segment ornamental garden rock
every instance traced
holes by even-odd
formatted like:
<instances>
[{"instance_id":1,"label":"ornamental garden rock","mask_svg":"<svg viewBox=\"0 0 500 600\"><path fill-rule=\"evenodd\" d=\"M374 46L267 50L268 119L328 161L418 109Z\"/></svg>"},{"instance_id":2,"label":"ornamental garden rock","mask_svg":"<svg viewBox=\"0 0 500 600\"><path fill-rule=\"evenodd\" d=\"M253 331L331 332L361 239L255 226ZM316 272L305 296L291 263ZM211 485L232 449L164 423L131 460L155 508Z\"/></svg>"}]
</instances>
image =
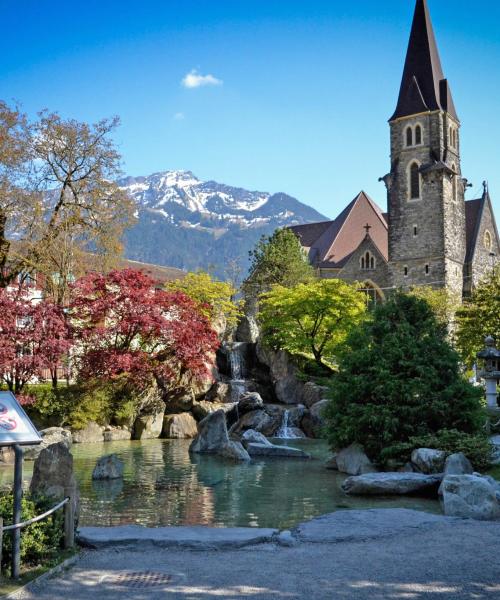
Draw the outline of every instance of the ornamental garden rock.
<instances>
[{"instance_id":1,"label":"ornamental garden rock","mask_svg":"<svg viewBox=\"0 0 500 600\"><path fill-rule=\"evenodd\" d=\"M118 458L116 454L111 454L99 458L93 471L92 478L94 480L109 480L120 479L123 477L124 463Z\"/></svg>"}]
</instances>

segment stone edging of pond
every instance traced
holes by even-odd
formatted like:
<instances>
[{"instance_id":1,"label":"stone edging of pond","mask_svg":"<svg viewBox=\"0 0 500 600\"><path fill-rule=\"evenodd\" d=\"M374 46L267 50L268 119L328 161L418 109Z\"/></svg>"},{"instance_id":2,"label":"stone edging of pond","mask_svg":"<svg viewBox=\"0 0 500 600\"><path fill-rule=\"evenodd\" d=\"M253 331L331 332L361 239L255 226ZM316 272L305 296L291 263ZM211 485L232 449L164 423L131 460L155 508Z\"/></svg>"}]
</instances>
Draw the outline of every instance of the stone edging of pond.
<instances>
[{"instance_id":1,"label":"stone edging of pond","mask_svg":"<svg viewBox=\"0 0 500 600\"><path fill-rule=\"evenodd\" d=\"M219 550L234 549L266 543L276 543L282 546L293 546L299 543L338 543L390 537L411 531L414 533L441 525L450 525L464 519L439 515L406 509L368 509L339 511L321 516L296 526L292 531L280 531L276 529L252 528L216 528L199 526L191 527L168 527L150 528L134 525L111 527L81 527L78 533L78 542L84 546L92 548L100 548L119 545L134 545L140 543L148 543L167 548L171 547L207 550Z\"/></svg>"}]
</instances>

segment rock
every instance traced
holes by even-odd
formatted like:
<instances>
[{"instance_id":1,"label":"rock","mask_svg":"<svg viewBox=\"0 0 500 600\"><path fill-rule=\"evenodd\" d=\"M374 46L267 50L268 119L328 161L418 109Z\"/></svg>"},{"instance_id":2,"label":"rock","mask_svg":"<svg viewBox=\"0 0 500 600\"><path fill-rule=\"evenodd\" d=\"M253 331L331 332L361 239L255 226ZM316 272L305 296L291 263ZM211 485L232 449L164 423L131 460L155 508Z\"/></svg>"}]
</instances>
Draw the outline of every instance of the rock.
<instances>
[{"instance_id":1,"label":"rock","mask_svg":"<svg viewBox=\"0 0 500 600\"><path fill-rule=\"evenodd\" d=\"M34 463L33 472L29 490L31 494L50 497L56 500L61 500L68 496L72 498L73 506L75 513L75 521L77 521L79 500L78 490L73 470L73 458L67 446L63 441L55 444L50 445L42 450Z\"/></svg>"},{"instance_id":2,"label":"rock","mask_svg":"<svg viewBox=\"0 0 500 600\"><path fill-rule=\"evenodd\" d=\"M160 437L163 428L164 406L158 412L151 414L142 414L137 417L135 421L132 437L134 440L151 439L155 439Z\"/></svg>"},{"instance_id":3,"label":"rock","mask_svg":"<svg viewBox=\"0 0 500 600\"><path fill-rule=\"evenodd\" d=\"M188 439L196 437L198 432L197 423L193 416L189 413L179 413L181 414L165 415L163 423L162 437L170 439Z\"/></svg>"},{"instance_id":4,"label":"rock","mask_svg":"<svg viewBox=\"0 0 500 600\"><path fill-rule=\"evenodd\" d=\"M347 478L342 485L342 489L348 494L355 495L403 495L429 493L437 492L442 476L438 475L427 475L420 473L370 473Z\"/></svg>"},{"instance_id":5,"label":"rock","mask_svg":"<svg viewBox=\"0 0 500 600\"><path fill-rule=\"evenodd\" d=\"M255 443L267 445L272 445L270 441L261 433L254 430L247 430L242 434L241 439L242 443L245 447L251 443Z\"/></svg>"},{"instance_id":6,"label":"rock","mask_svg":"<svg viewBox=\"0 0 500 600\"><path fill-rule=\"evenodd\" d=\"M269 367L272 380L278 400L284 404L299 404L302 402L304 383L298 378L299 372L297 367L293 362L289 354L283 351L275 352L258 343L256 347L258 360Z\"/></svg>"},{"instance_id":7,"label":"rock","mask_svg":"<svg viewBox=\"0 0 500 600\"><path fill-rule=\"evenodd\" d=\"M336 456L337 467L340 472L352 475L361 475L363 474L377 472L377 469L366 455L362 446L355 443L350 446L338 452Z\"/></svg>"},{"instance_id":8,"label":"rock","mask_svg":"<svg viewBox=\"0 0 500 600\"><path fill-rule=\"evenodd\" d=\"M290 530L286 530L280 532L277 538L277 541L280 546L287 547L293 547L297 545L298 541L292 534Z\"/></svg>"},{"instance_id":9,"label":"rock","mask_svg":"<svg viewBox=\"0 0 500 600\"><path fill-rule=\"evenodd\" d=\"M15 462L15 452L13 447L9 446L4 446L6 447L0 447L0 463L5 464L11 464Z\"/></svg>"},{"instance_id":10,"label":"rock","mask_svg":"<svg viewBox=\"0 0 500 600\"><path fill-rule=\"evenodd\" d=\"M491 464L497 466L495 465L500 465L500 435L496 435L489 438L492 446Z\"/></svg>"},{"instance_id":11,"label":"rock","mask_svg":"<svg viewBox=\"0 0 500 600\"><path fill-rule=\"evenodd\" d=\"M485 478L472 475L447 475L442 484L444 508L445 515L468 518L479 520L493 520L500 519L500 492Z\"/></svg>"},{"instance_id":12,"label":"rock","mask_svg":"<svg viewBox=\"0 0 500 600\"><path fill-rule=\"evenodd\" d=\"M218 403L222 404L227 403L231 403L232 399L231 386L225 382L219 381L214 384L205 397L205 401Z\"/></svg>"},{"instance_id":13,"label":"rock","mask_svg":"<svg viewBox=\"0 0 500 600\"><path fill-rule=\"evenodd\" d=\"M213 402L202 401L198 402L193 403L192 411L195 417L200 421L207 417L210 414L217 411L222 410L226 413L233 411L236 407L238 403L219 403Z\"/></svg>"},{"instance_id":14,"label":"rock","mask_svg":"<svg viewBox=\"0 0 500 600\"><path fill-rule=\"evenodd\" d=\"M446 457L446 452L438 450L425 448L421 448L413 451L411 455L411 461L420 473L429 474L443 473Z\"/></svg>"},{"instance_id":15,"label":"rock","mask_svg":"<svg viewBox=\"0 0 500 600\"><path fill-rule=\"evenodd\" d=\"M124 428L120 428L111 428L103 433L104 442L122 441L126 440L130 440L132 435L130 430Z\"/></svg>"},{"instance_id":16,"label":"rock","mask_svg":"<svg viewBox=\"0 0 500 600\"><path fill-rule=\"evenodd\" d=\"M72 437L73 443L98 443L103 442L104 438L102 429L97 423L93 422L89 422L83 429L77 430L72 432Z\"/></svg>"},{"instance_id":17,"label":"rock","mask_svg":"<svg viewBox=\"0 0 500 600\"><path fill-rule=\"evenodd\" d=\"M69 450L72 443L72 436L71 432L60 427L50 427L39 432L42 438L42 441L40 445L24 446L24 458L27 460L35 460L43 449L53 444L63 442Z\"/></svg>"},{"instance_id":18,"label":"rock","mask_svg":"<svg viewBox=\"0 0 500 600\"><path fill-rule=\"evenodd\" d=\"M329 388L325 386L320 386L312 382L306 382L303 388L302 399L302 403L308 408L309 408L326 398L329 392Z\"/></svg>"},{"instance_id":19,"label":"rock","mask_svg":"<svg viewBox=\"0 0 500 600\"><path fill-rule=\"evenodd\" d=\"M445 475L454 475L473 474L473 469L472 465L463 453L456 453L449 456L446 460L444 470Z\"/></svg>"},{"instance_id":20,"label":"rock","mask_svg":"<svg viewBox=\"0 0 500 600\"><path fill-rule=\"evenodd\" d=\"M278 457L310 459L310 455L303 451L295 448L270 444L256 443L249 443L247 446L248 453L251 457L256 456Z\"/></svg>"},{"instance_id":21,"label":"rock","mask_svg":"<svg viewBox=\"0 0 500 600\"><path fill-rule=\"evenodd\" d=\"M320 438L324 435L323 432L325 425L325 421L323 417L323 411L329 401L325 398L311 406L310 410L306 412L301 422L301 426L309 438Z\"/></svg>"},{"instance_id":22,"label":"rock","mask_svg":"<svg viewBox=\"0 0 500 600\"><path fill-rule=\"evenodd\" d=\"M198 425L198 434L191 444L189 450L190 452L201 453L216 454L229 444L229 439L226 422L226 417L223 410L218 410L205 417Z\"/></svg>"},{"instance_id":23,"label":"rock","mask_svg":"<svg viewBox=\"0 0 500 600\"><path fill-rule=\"evenodd\" d=\"M111 454L99 458L93 471L92 478L94 480L106 480L119 479L123 477L124 464L115 454Z\"/></svg>"},{"instance_id":24,"label":"rock","mask_svg":"<svg viewBox=\"0 0 500 600\"><path fill-rule=\"evenodd\" d=\"M249 412L256 410L262 409L264 405L263 399L259 393L255 392L248 392L243 394L240 398L238 405L238 411L241 416Z\"/></svg>"},{"instance_id":25,"label":"rock","mask_svg":"<svg viewBox=\"0 0 500 600\"><path fill-rule=\"evenodd\" d=\"M255 410L257 411L252 411L246 414L231 428L231 432L238 433L251 429L259 432L265 435L270 436L277 430L281 422L281 418L276 419L272 417L263 410Z\"/></svg>"},{"instance_id":26,"label":"rock","mask_svg":"<svg viewBox=\"0 0 500 600\"><path fill-rule=\"evenodd\" d=\"M229 441L227 445L222 448L218 454L222 457L228 459L233 460L237 462L247 462L251 460L251 458L247 451L240 442Z\"/></svg>"},{"instance_id":27,"label":"rock","mask_svg":"<svg viewBox=\"0 0 500 600\"><path fill-rule=\"evenodd\" d=\"M325 463L325 468L331 470L338 470L337 458L337 454L333 454Z\"/></svg>"},{"instance_id":28,"label":"rock","mask_svg":"<svg viewBox=\"0 0 500 600\"><path fill-rule=\"evenodd\" d=\"M260 334L258 325L256 320L253 315L244 315L239 322L236 332L235 339L239 342L252 343L256 343L258 339Z\"/></svg>"}]
</instances>

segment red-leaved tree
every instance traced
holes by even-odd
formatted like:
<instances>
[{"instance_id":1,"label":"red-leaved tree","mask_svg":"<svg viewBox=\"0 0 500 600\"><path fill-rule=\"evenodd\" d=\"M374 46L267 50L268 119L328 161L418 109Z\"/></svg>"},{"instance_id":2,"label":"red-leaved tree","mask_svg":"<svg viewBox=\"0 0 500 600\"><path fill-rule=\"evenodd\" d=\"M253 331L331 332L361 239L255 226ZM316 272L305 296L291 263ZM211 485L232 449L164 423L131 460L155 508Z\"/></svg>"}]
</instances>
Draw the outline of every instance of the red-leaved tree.
<instances>
[{"instance_id":1,"label":"red-leaved tree","mask_svg":"<svg viewBox=\"0 0 500 600\"><path fill-rule=\"evenodd\" d=\"M182 293L170 293L156 288L154 281L139 271L127 269L103 274L91 273L78 280L74 285L71 312L77 338L78 368L80 378L111 378L124 375L140 386L146 386L154 378L165 381L188 371L194 378L207 377L212 353L218 348L218 339L206 317L201 314L192 300Z\"/></svg>"},{"instance_id":2,"label":"red-leaved tree","mask_svg":"<svg viewBox=\"0 0 500 600\"><path fill-rule=\"evenodd\" d=\"M53 386L57 385L57 368L63 356L69 352L72 343L71 332L64 313L60 307L47 300L32 300L25 290L0 289L0 376L11 391L19 394L27 382L33 378L42 376L45 369L50 370Z\"/></svg>"}]
</instances>

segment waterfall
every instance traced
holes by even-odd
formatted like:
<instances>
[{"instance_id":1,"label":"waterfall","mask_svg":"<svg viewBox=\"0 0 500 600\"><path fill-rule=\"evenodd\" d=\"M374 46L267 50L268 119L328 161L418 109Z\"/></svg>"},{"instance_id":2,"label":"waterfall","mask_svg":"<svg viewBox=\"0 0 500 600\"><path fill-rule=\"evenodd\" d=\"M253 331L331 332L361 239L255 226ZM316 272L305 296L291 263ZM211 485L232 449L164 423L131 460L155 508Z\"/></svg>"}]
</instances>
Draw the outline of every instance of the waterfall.
<instances>
[{"instance_id":1,"label":"waterfall","mask_svg":"<svg viewBox=\"0 0 500 600\"><path fill-rule=\"evenodd\" d=\"M246 344L242 342L236 342L227 346L229 357L231 379L229 383L231 391L231 398L233 402L238 402L240 398L247 390L247 384L245 379L246 373L245 352L246 348Z\"/></svg>"},{"instance_id":2,"label":"waterfall","mask_svg":"<svg viewBox=\"0 0 500 600\"><path fill-rule=\"evenodd\" d=\"M274 437L284 439L298 439L304 437L304 434L296 427L289 427L289 410L284 410L281 424Z\"/></svg>"}]
</instances>

